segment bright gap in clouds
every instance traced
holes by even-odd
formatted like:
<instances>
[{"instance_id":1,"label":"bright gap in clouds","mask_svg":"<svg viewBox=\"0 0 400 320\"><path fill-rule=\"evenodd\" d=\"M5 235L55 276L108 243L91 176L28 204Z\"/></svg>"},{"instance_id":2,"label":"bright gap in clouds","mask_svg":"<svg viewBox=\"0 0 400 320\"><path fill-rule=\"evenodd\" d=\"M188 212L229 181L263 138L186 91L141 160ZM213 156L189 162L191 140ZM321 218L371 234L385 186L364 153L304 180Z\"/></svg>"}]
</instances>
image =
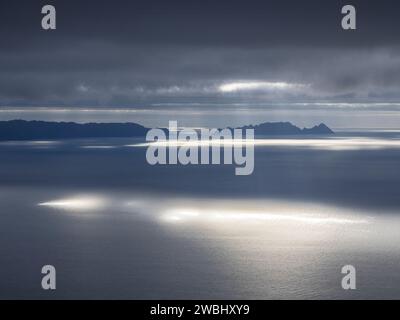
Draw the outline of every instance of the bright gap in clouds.
<instances>
[{"instance_id":1,"label":"bright gap in clouds","mask_svg":"<svg viewBox=\"0 0 400 320\"><path fill-rule=\"evenodd\" d=\"M231 83L226 83L219 86L219 92L233 92L240 91L261 90L277 90L292 89L305 87L307 85L301 84L282 82L233 82Z\"/></svg>"}]
</instances>

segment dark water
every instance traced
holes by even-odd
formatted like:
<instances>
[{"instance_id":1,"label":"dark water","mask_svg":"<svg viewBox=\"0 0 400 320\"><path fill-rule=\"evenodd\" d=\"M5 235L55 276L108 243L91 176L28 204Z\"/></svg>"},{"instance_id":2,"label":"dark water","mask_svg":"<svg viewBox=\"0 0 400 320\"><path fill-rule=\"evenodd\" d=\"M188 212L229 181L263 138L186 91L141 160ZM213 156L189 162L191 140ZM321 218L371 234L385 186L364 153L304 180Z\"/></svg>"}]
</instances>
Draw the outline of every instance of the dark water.
<instances>
[{"instance_id":1,"label":"dark water","mask_svg":"<svg viewBox=\"0 0 400 320\"><path fill-rule=\"evenodd\" d=\"M239 299L400 298L400 169L400 141L397 133L353 133L340 134L335 139L315 138L306 140L278 139L272 145L268 139L256 147L255 170L251 176L235 176L232 165L196 166L149 166L145 159L145 148L128 146L140 142L130 139L80 140L48 142L4 142L0 144L0 298L112 298L143 299L204 298ZM41 289L41 267L48 263L57 268L57 290L49 292ZM355 265L357 272L357 290L347 292L341 288L341 267L348 264Z\"/></svg>"}]
</instances>

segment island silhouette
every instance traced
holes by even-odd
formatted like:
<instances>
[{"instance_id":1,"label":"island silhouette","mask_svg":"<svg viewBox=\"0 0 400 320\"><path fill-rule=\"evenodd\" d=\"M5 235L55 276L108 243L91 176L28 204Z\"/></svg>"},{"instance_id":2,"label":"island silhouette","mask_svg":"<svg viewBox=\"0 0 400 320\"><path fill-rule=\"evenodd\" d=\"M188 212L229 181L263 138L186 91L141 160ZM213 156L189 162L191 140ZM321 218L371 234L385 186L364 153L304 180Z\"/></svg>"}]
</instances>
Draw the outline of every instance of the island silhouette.
<instances>
[{"instance_id":1,"label":"island silhouette","mask_svg":"<svg viewBox=\"0 0 400 320\"><path fill-rule=\"evenodd\" d=\"M151 129L135 123L91 123L59 122L36 121L16 120L0 121L0 140L18 140L57 139L90 138L145 137L149 129ZM329 127L322 123L310 128L300 128L289 122L267 122L256 125L249 125L235 128L237 129L254 129L256 136L285 135L325 135L334 133Z\"/></svg>"}]
</instances>

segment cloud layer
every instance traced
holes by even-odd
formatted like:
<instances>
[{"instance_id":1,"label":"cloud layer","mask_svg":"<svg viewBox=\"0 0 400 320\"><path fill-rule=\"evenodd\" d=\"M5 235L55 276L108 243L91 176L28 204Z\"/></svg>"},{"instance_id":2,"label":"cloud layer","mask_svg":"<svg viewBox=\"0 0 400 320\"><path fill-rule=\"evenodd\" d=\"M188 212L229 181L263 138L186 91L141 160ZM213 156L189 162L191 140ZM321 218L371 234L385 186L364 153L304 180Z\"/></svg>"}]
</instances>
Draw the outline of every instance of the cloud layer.
<instances>
[{"instance_id":1,"label":"cloud layer","mask_svg":"<svg viewBox=\"0 0 400 320\"><path fill-rule=\"evenodd\" d=\"M48 32L40 29L40 16L41 1L7 1L2 1L0 9L1 36L5 45L0 52L0 106L50 106L54 105L81 106L116 106L131 107L164 103L237 103L284 102L392 102L400 99L400 43L396 31L400 23L395 13L400 4L392 1L353 2L358 10L357 31L343 31L340 27L340 1L325 3L314 1L217 1L112 1L106 2L84 1L77 3L66 1L55 1L58 19L57 30Z\"/></svg>"}]
</instances>

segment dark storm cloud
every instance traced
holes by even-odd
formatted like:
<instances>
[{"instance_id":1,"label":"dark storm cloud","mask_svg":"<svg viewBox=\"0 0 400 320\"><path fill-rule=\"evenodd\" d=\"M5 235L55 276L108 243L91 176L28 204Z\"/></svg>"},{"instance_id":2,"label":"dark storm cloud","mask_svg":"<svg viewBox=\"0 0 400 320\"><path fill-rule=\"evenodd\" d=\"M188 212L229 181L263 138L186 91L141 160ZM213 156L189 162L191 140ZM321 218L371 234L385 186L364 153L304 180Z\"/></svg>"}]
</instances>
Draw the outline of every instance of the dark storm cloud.
<instances>
[{"instance_id":1,"label":"dark storm cloud","mask_svg":"<svg viewBox=\"0 0 400 320\"><path fill-rule=\"evenodd\" d=\"M2 41L0 53L0 105L116 105L131 106L164 102L317 101L321 100L344 101L391 101L399 98L400 72L400 46L398 34L400 6L394 1L351 1L357 8L357 31L343 31L340 27L342 1L154 1L3 1L0 7L0 34ZM54 4L57 10L57 31L41 31L41 7L45 4ZM250 90L221 90L221 85L240 82L253 85Z\"/></svg>"}]
</instances>

